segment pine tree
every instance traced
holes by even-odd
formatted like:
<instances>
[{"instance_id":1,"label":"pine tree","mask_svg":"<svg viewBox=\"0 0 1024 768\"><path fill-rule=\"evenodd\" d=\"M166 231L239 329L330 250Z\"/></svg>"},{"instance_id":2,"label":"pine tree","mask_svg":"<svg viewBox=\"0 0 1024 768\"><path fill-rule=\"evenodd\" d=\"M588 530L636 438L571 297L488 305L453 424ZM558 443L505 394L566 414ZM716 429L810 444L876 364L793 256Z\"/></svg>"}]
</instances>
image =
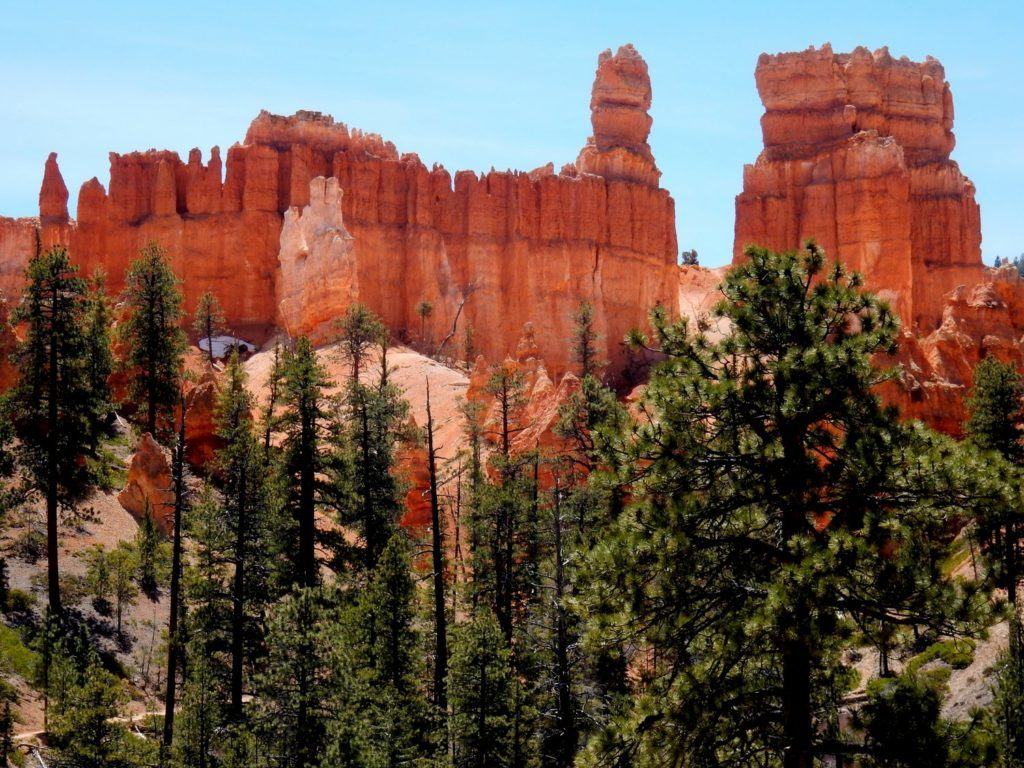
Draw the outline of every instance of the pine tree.
<instances>
[{"instance_id":1,"label":"pine tree","mask_svg":"<svg viewBox=\"0 0 1024 768\"><path fill-rule=\"evenodd\" d=\"M467 322L464 330L463 339L463 361L467 368L472 367L476 358L477 352L475 338L475 330L472 324Z\"/></svg>"},{"instance_id":2,"label":"pine tree","mask_svg":"<svg viewBox=\"0 0 1024 768\"><path fill-rule=\"evenodd\" d=\"M138 590L135 579L139 569L139 560L136 548L126 542L120 542L107 556L111 575L112 587L115 601L116 631L118 636L122 636L122 622L124 608L133 604L138 594Z\"/></svg>"},{"instance_id":3,"label":"pine tree","mask_svg":"<svg viewBox=\"0 0 1024 768\"><path fill-rule=\"evenodd\" d=\"M178 626L182 615L181 583L182 577L182 537L184 520L189 502L185 474L186 422L185 398L183 390L179 395L179 424L177 437L172 456L172 542L167 649L167 665L164 707L164 721L161 742L161 764L165 763L173 743L174 721L179 665L182 649L182 633Z\"/></svg>"},{"instance_id":4,"label":"pine tree","mask_svg":"<svg viewBox=\"0 0 1024 768\"><path fill-rule=\"evenodd\" d=\"M131 768L149 764L153 756L150 741L136 738L120 719L128 702L128 695L121 681L93 660L68 687L58 701L47 732L60 757L60 763L81 768Z\"/></svg>"},{"instance_id":5,"label":"pine tree","mask_svg":"<svg viewBox=\"0 0 1024 768\"><path fill-rule=\"evenodd\" d=\"M279 533L283 538L282 551L286 553L292 572L289 580L299 586L312 586L318 582L318 567L315 554L316 534L315 517L321 486L317 476L323 466L323 439L327 421L325 413L327 402L325 391L330 382L307 337L300 337L288 354L284 365L281 428L284 434L282 471L285 489L285 509L290 519Z\"/></svg>"},{"instance_id":6,"label":"pine tree","mask_svg":"<svg viewBox=\"0 0 1024 768\"><path fill-rule=\"evenodd\" d=\"M216 752L224 745L221 735L228 724L231 683L231 554L234 538L222 498L211 486L205 485L187 510L185 528L192 542L182 579L183 603L189 607L187 613L183 613L182 634L184 667L182 671L182 719L174 735L175 751L189 765L206 767L214 764Z\"/></svg>"},{"instance_id":7,"label":"pine tree","mask_svg":"<svg viewBox=\"0 0 1024 768\"><path fill-rule=\"evenodd\" d=\"M476 613L471 621L456 628L451 665L451 731L454 745L453 764L456 768L505 768L513 765L512 735L514 714L513 685L510 652L501 630L490 611L484 610Z\"/></svg>"},{"instance_id":8,"label":"pine tree","mask_svg":"<svg viewBox=\"0 0 1024 768\"><path fill-rule=\"evenodd\" d=\"M447 678L448 668L447 611L445 597L446 566L443 523L439 498L439 483L433 419L431 406L429 377L426 381L426 423L427 455L431 517L431 555L434 611L434 638L433 703L441 713L447 714Z\"/></svg>"},{"instance_id":9,"label":"pine tree","mask_svg":"<svg viewBox=\"0 0 1024 768\"><path fill-rule=\"evenodd\" d=\"M25 340L18 345L13 357L20 371L20 378L10 397L8 412L20 444L20 462L27 475L30 487L40 492L46 499L48 582L49 608L54 616L61 616L58 552L58 508L73 503L91 481L88 465L83 459L95 454L98 441L95 419L98 410L97 395L88 378L89 343L85 336L86 285L70 262L66 249L57 246L32 259L26 271L27 284L22 302L13 315L14 322L28 324Z\"/></svg>"},{"instance_id":10,"label":"pine tree","mask_svg":"<svg viewBox=\"0 0 1024 768\"><path fill-rule=\"evenodd\" d=\"M415 307L415 311L420 320L421 327L420 330L420 341L425 347L429 346L428 343L426 326L428 319L432 316L434 307L432 303L424 299L418 302Z\"/></svg>"},{"instance_id":11,"label":"pine tree","mask_svg":"<svg viewBox=\"0 0 1024 768\"><path fill-rule=\"evenodd\" d=\"M87 297L87 307L84 332L86 341L86 378L92 395L95 412L95 428L100 429L107 424L113 413L113 406L108 381L114 369L114 361L111 345L110 331L112 322L109 298L106 293L106 275L100 271L95 271L92 277Z\"/></svg>"},{"instance_id":12,"label":"pine tree","mask_svg":"<svg viewBox=\"0 0 1024 768\"><path fill-rule=\"evenodd\" d=\"M271 456L272 437L278 426L278 419L277 408L281 399L285 357L280 342L275 341L272 363L267 382L267 402L262 413L263 441L264 462L269 465Z\"/></svg>"},{"instance_id":13,"label":"pine tree","mask_svg":"<svg viewBox=\"0 0 1024 768\"><path fill-rule=\"evenodd\" d=\"M1019 500L1012 497L1000 503L990 503L976 519L976 533L995 580L1005 589L1010 606L1008 653L1002 661L996 687L995 710L1001 729L1004 766L1024 766L1024 664L1021 657L1024 638L1018 597L1021 575L1022 518ZM1012 364L987 357L975 368L973 389L968 404L969 417L964 427L968 439L980 448L993 454L992 461L1013 485L1019 488L1024 480L1024 442L1021 431L1024 424L1024 379Z\"/></svg>"},{"instance_id":14,"label":"pine tree","mask_svg":"<svg viewBox=\"0 0 1024 768\"><path fill-rule=\"evenodd\" d=\"M340 620L337 594L318 588L299 588L275 604L267 619L267 656L256 682L256 698L259 709L256 719L261 725L262 736L271 765L286 765L304 768L318 766L327 749L329 729L337 709L339 688L345 688L345 665L338 662L336 639Z\"/></svg>"},{"instance_id":15,"label":"pine tree","mask_svg":"<svg viewBox=\"0 0 1024 768\"><path fill-rule=\"evenodd\" d=\"M403 530L393 534L383 551L359 604L360 645L363 650L358 656L365 660L366 701L363 706L367 748L371 764L398 767L431 757L436 747L432 738L426 697L419 681L423 670L418 653L420 646L418 633L414 627L416 588L413 579L410 549Z\"/></svg>"},{"instance_id":16,"label":"pine tree","mask_svg":"<svg viewBox=\"0 0 1024 768\"><path fill-rule=\"evenodd\" d=\"M582 301L573 315L574 330L570 343L570 348L573 358L579 364L579 375L581 379L587 376L594 376L599 372L601 364L597 347L599 337L594 327L594 307L588 301Z\"/></svg>"},{"instance_id":17,"label":"pine tree","mask_svg":"<svg viewBox=\"0 0 1024 768\"><path fill-rule=\"evenodd\" d=\"M401 486L394 472L398 440L406 438L406 425L408 421L408 405L397 386L387 383L386 363L376 386L350 381L341 397L339 408L343 414L343 423L337 427L332 440L331 465L328 472L332 503L341 524L360 535L357 543L336 555L335 561L347 559L355 566L369 572L374 568L383 550L395 529L402 510Z\"/></svg>"},{"instance_id":18,"label":"pine tree","mask_svg":"<svg viewBox=\"0 0 1024 768\"><path fill-rule=\"evenodd\" d=\"M141 250L139 258L133 262L126 274L124 297L128 312L125 322L119 327L121 338L127 349L124 365L133 373L129 395L132 402L142 406L144 414L143 427L155 437L159 421L177 402L186 338L180 326L183 317L182 300L178 282L167 260L166 252L153 241Z\"/></svg>"},{"instance_id":19,"label":"pine tree","mask_svg":"<svg viewBox=\"0 0 1024 768\"><path fill-rule=\"evenodd\" d=\"M258 583L265 587L265 569L254 566L264 549L260 486L261 482L261 464L251 413L254 401L246 386L246 375L236 351L231 357L227 368L225 385L219 397L216 411L217 433L225 446L217 452L217 464L224 493L228 520L233 536L230 558L234 570L231 587L231 715L237 722L242 717L243 671L247 660L246 639L252 600L255 594L266 593L262 588L253 589Z\"/></svg>"},{"instance_id":20,"label":"pine tree","mask_svg":"<svg viewBox=\"0 0 1024 768\"><path fill-rule=\"evenodd\" d=\"M370 349L379 342L385 331L383 324L373 313L362 304L357 303L350 306L344 317L338 322L339 340L343 355L347 358L351 366L352 378L355 382L359 383L363 363Z\"/></svg>"},{"instance_id":21,"label":"pine tree","mask_svg":"<svg viewBox=\"0 0 1024 768\"><path fill-rule=\"evenodd\" d=\"M154 513L147 499L142 518L133 543L138 571L138 581L140 589L148 595L156 595L161 579L166 552L166 544L156 525L153 515Z\"/></svg>"},{"instance_id":22,"label":"pine tree","mask_svg":"<svg viewBox=\"0 0 1024 768\"><path fill-rule=\"evenodd\" d=\"M227 332L226 320L223 310L216 296L208 290L200 296L193 318L193 329L199 339L206 339L208 361L210 366L214 365L213 344L213 338L223 335Z\"/></svg>"},{"instance_id":23,"label":"pine tree","mask_svg":"<svg viewBox=\"0 0 1024 768\"><path fill-rule=\"evenodd\" d=\"M644 682L632 704L592 743L591 758L649 766L669 760L690 764L778 762L787 768L808 768L819 749L816 724L826 721L846 673L838 654L853 622L867 617L952 635L973 630L984 611L980 595L942 574L941 526L973 504L981 465L951 443L897 422L895 412L882 408L872 390L887 375L871 365L872 354L892 350L898 321L837 264L825 271L823 253L811 243L804 252L776 254L755 247L725 278L716 314L729 322L729 332L717 340L653 312L652 319L664 361L655 366L642 406L650 417L630 427L616 449L628 458L620 480L629 482L632 500L590 556L588 605L596 638L639 643L638 672ZM907 589L881 589L876 574L893 559Z\"/></svg>"},{"instance_id":24,"label":"pine tree","mask_svg":"<svg viewBox=\"0 0 1024 768\"><path fill-rule=\"evenodd\" d=\"M0 678L0 760L7 761L14 749L14 735L15 721L11 706L17 703L18 697L16 688L4 678ZM7 675L7 670L0 663L0 671Z\"/></svg>"}]
</instances>

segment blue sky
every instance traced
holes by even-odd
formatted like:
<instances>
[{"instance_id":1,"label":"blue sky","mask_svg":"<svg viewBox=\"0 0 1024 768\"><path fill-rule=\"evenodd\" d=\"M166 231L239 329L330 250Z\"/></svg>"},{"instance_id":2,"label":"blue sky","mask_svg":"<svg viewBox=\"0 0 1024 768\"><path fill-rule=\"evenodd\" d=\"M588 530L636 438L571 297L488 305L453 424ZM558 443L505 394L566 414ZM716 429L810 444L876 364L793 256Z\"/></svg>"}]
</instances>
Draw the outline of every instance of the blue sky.
<instances>
[{"instance_id":1,"label":"blue sky","mask_svg":"<svg viewBox=\"0 0 1024 768\"><path fill-rule=\"evenodd\" d=\"M529 168L572 161L589 133L589 91L599 51L632 41L649 63L654 88L652 147L667 187L676 199L680 248L697 247L704 264L726 263L731 253L734 197L740 189L743 163L753 162L760 148L760 106L752 74L759 53L801 49L830 41L836 50L887 45L895 56L934 56L942 60L955 97L957 146L953 156L976 184L982 209L985 260L1024 252L1024 4L1017 2L802 3L767 0L760 2L565 2L487 3L281 2L45 2L0 0L0 72L4 73L0 104L0 215L35 215L43 163L49 151L57 151L74 207L80 183L95 175L108 182L108 152L157 147L186 152L192 147L228 146L243 137L248 123L262 107L281 113L313 108L394 141L401 151L416 151L426 163L440 162L450 169Z\"/></svg>"}]
</instances>

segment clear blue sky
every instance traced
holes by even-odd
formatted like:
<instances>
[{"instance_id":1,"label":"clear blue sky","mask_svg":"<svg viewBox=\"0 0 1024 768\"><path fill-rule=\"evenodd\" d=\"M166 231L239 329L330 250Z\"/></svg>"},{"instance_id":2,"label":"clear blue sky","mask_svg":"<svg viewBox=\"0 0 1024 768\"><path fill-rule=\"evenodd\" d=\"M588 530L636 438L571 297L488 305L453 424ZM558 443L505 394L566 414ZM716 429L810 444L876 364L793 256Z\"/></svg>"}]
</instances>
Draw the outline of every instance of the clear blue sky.
<instances>
[{"instance_id":1,"label":"clear blue sky","mask_svg":"<svg viewBox=\"0 0 1024 768\"><path fill-rule=\"evenodd\" d=\"M648 61L654 87L652 146L666 186L676 198L680 248L697 247L704 264L723 264L731 253L734 197L740 189L743 164L754 160L762 144L753 71L759 53L801 49L831 41L835 50L888 45L895 56L936 56L944 63L956 104L957 161L976 184L982 208L985 259L1024 252L1024 3L1016 2L729 2L543 2L517 3L251 2L232 5L213 2L48 2L0 0L0 71L4 76L0 107L0 215L35 215L43 163L49 151L57 151L74 207L80 183L95 175L108 182L108 152L157 147L185 152L192 147L227 146L242 138L249 122L262 107L284 114L302 108L319 110L394 141L399 148L452 169L528 168L573 160L589 132L589 91L599 51L631 41Z\"/></svg>"}]
</instances>

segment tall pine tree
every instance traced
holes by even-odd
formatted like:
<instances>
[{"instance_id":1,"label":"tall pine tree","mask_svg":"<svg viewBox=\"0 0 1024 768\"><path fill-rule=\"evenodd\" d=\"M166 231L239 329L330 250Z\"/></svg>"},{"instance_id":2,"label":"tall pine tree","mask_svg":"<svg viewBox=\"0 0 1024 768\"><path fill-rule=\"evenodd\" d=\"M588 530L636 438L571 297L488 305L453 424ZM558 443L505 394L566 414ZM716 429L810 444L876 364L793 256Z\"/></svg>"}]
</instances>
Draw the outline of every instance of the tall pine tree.
<instances>
[{"instance_id":1,"label":"tall pine tree","mask_svg":"<svg viewBox=\"0 0 1024 768\"><path fill-rule=\"evenodd\" d=\"M177 402L186 338L180 326L183 316L179 282L172 271L165 251L154 241L143 248L126 273L124 296L127 312L126 320L119 326L120 338L126 349L125 367L132 372L129 397L143 412L142 424L146 431L156 436L160 419L166 416Z\"/></svg>"},{"instance_id":2,"label":"tall pine tree","mask_svg":"<svg viewBox=\"0 0 1024 768\"><path fill-rule=\"evenodd\" d=\"M872 354L894 348L896 318L838 265L825 269L823 253L811 243L804 252L777 254L753 247L724 280L717 315L728 321L729 331L719 339L652 315L662 362L653 369L641 412L651 415L628 429L615 450L628 457L622 468L633 498L608 537L591 551L588 604L597 638L616 643L628 638L642 648L635 660L641 686L623 713L593 744L591 758L635 765L757 763L807 768L824 749L817 726L828 719L846 673L839 655L854 620L866 618L951 634L970 631L983 607L966 586L951 581L941 570L943 525L970 508L976 466L967 467L954 445L898 423L894 412L882 408L872 390L887 375L871 365ZM876 574L893 561L906 578L907 590L884 589Z\"/></svg>"},{"instance_id":3,"label":"tall pine tree","mask_svg":"<svg viewBox=\"0 0 1024 768\"><path fill-rule=\"evenodd\" d=\"M31 487L39 491L45 499L47 528L47 576L49 608L56 617L62 613L59 578L58 513L60 507L72 504L92 479L84 456L94 455L98 443L97 418L103 393L96 390L90 378L90 342L86 337L87 285L70 261L65 248L57 246L32 259L26 271L27 284L22 302L13 316L15 322L27 324L27 334L13 355L21 376L10 398L10 413L20 444L21 463Z\"/></svg>"}]
</instances>

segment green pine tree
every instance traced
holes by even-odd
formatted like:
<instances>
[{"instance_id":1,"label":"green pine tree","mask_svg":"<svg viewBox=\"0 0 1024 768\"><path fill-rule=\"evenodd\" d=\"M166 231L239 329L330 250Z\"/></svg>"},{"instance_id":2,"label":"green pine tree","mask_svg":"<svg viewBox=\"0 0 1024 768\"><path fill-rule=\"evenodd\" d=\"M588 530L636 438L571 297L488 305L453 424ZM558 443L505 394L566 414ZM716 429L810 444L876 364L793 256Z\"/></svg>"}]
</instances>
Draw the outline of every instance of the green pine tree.
<instances>
[{"instance_id":1,"label":"green pine tree","mask_svg":"<svg viewBox=\"0 0 1024 768\"><path fill-rule=\"evenodd\" d=\"M226 372L226 381L218 400L216 411L217 433L223 444L216 457L219 483L223 490L225 510L232 540L228 557L233 569L230 591L231 614L231 712L236 721L241 719L244 669L253 662L250 651L257 642L252 636L255 631L267 597L267 564L263 560L267 548L265 495L263 457L258 446L252 414L254 400L247 387L247 376L236 351L230 358Z\"/></svg>"},{"instance_id":2,"label":"green pine tree","mask_svg":"<svg viewBox=\"0 0 1024 768\"><path fill-rule=\"evenodd\" d=\"M325 393L331 383L308 338L300 337L286 356L282 379L282 412L278 423L283 435L281 471L285 497L284 504L285 519L279 528L280 548L288 565L288 574L281 577L286 583L309 587L319 582L319 569L315 553L317 533L315 521L317 508L322 504L322 481L318 476L324 466L324 440L328 422L327 411L328 399Z\"/></svg>"},{"instance_id":3,"label":"green pine tree","mask_svg":"<svg viewBox=\"0 0 1024 768\"><path fill-rule=\"evenodd\" d=\"M207 339L207 352L208 362L212 366L214 362L213 347L212 341L214 337L224 335L227 331L225 314L216 296L211 291L206 291L200 297L193 318L193 330L199 340Z\"/></svg>"},{"instance_id":4,"label":"green pine tree","mask_svg":"<svg viewBox=\"0 0 1024 768\"><path fill-rule=\"evenodd\" d=\"M350 306L344 317L337 322L337 327L342 354L350 363L353 381L359 383L363 364L370 349L379 343L386 330L380 319L362 304L357 303Z\"/></svg>"},{"instance_id":5,"label":"green pine tree","mask_svg":"<svg viewBox=\"0 0 1024 768\"><path fill-rule=\"evenodd\" d=\"M338 402L343 421L334 428L328 472L329 497L340 523L358 534L359 540L354 546L336 545L335 562L347 560L368 572L374 568L397 524L402 511L402 487L394 471L399 440L407 439L408 405L398 387L387 382L384 372L375 387L355 380L350 381Z\"/></svg>"},{"instance_id":6,"label":"green pine tree","mask_svg":"<svg viewBox=\"0 0 1024 768\"><path fill-rule=\"evenodd\" d=\"M513 765L513 728L514 712L513 675L509 648L500 627L489 610L477 611L471 621L456 627L450 673L452 710L450 729L454 745L453 764L456 768L507 768Z\"/></svg>"},{"instance_id":7,"label":"green pine tree","mask_svg":"<svg viewBox=\"0 0 1024 768\"><path fill-rule=\"evenodd\" d=\"M1023 520L1019 498L991 502L976 519L976 534L990 567L991 576L1005 589L1010 606L1009 629L1009 647L1001 661L996 680L994 709L1002 744L1002 764L1007 768L1024 766L1024 663L1021 658L1024 640L1018 598L1021 574ZM1024 424L1024 378L1011 363L1004 363L987 356L974 370L974 385L968 403L969 417L964 427L969 440L990 454L990 462L1017 488L1024 487L1024 442L1021 431Z\"/></svg>"},{"instance_id":8,"label":"green pine tree","mask_svg":"<svg viewBox=\"0 0 1024 768\"><path fill-rule=\"evenodd\" d=\"M155 436L160 423L177 403L186 342L186 337L180 326L183 318L182 297L177 279L172 271L165 250L152 241L141 250L139 258L133 262L126 273L123 299L127 308L127 318L119 327L120 338L127 351L123 364L132 374L129 397L143 412L143 428Z\"/></svg>"},{"instance_id":9,"label":"green pine tree","mask_svg":"<svg viewBox=\"0 0 1024 768\"><path fill-rule=\"evenodd\" d=\"M87 299L87 307L84 332L86 340L86 378L93 397L95 428L100 429L106 426L113 414L113 405L108 381L114 369L114 359L111 347L111 332L112 319L109 298L106 293L106 276L102 271L95 271L90 281Z\"/></svg>"},{"instance_id":10,"label":"green pine tree","mask_svg":"<svg viewBox=\"0 0 1024 768\"><path fill-rule=\"evenodd\" d=\"M589 761L626 761L632 765L756 763L808 768L826 746L822 742L848 675L839 655L855 622L871 619L950 635L973 631L985 610L982 596L942 573L942 527L972 504L984 479L981 464L949 442L898 423L895 412L882 408L872 389L888 375L871 364L873 354L893 349L898 322L885 305L863 290L860 278L835 265L826 269L822 252L812 242L803 252L778 254L750 247L744 262L726 275L716 315L729 323L729 331L719 339L651 314L663 360L653 368L638 422L628 428L614 449L623 457L619 481L628 484L631 501L590 555L586 609L592 616L593 642L635 643L636 694L590 747ZM905 589L894 589L876 576L894 559Z\"/></svg>"},{"instance_id":11,"label":"green pine tree","mask_svg":"<svg viewBox=\"0 0 1024 768\"><path fill-rule=\"evenodd\" d=\"M300 587L277 603L267 617L266 657L255 683L257 710L255 717L261 728L261 739L270 765L309 768L319 765L327 750L329 731L337 712L347 709L339 704L339 691L350 690L345 664L339 662L338 651L345 650L336 643L338 627L341 621L338 594L320 587L308 588Z\"/></svg>"},{"instance_id":12,"label":"green pine tree","mask_svg":"<svg viewBox=\"0 0 1024 768\"><path fill-rule=\"evenodd\" d=\"M25 340L18 345L13 357L20 371L20 378L10 397L8 411L20 444L20 462L30 486L46 499L49 610L57 617L62 613L59 581L58 508L71 506L92 480L89 464L83 459L95 456L98 442L95 420L100 407L89 377L89 342L86 337L86 284L70 261L66 249L57 246L32 259L26 271L27 284L22 302L13 315L14 321L28 325Z\"/></svg>"},{"instance_id":13,"label":"green pine tree","mask_svg":"<svg viewBox=\"0 0 1024 768\"><path fill-rule=\"evenodd\" d=\"M93 661L67 686L53 708L48 733L60 757L60 763L81 768L132 768L150 764L155 755L154 743L145 739L138 739L119 718L124 716L129 697L122 681Z\"/></svg>"},{"instance_id":14,"label":"green pine tree","mask_svg":"<svg viewBox=\"0 0 1024 768\"><path fill-rule=\"evenodd\" d=\"M426 692L422 682L424 674L419 633L414 627L416 592L409 544L403 531L396 531L384 549L358 605L361 668L365 686L363 715L366 750L371 764L396 768L432 758L438 746L433 738Z\"/></svg>"}]
</instances>

